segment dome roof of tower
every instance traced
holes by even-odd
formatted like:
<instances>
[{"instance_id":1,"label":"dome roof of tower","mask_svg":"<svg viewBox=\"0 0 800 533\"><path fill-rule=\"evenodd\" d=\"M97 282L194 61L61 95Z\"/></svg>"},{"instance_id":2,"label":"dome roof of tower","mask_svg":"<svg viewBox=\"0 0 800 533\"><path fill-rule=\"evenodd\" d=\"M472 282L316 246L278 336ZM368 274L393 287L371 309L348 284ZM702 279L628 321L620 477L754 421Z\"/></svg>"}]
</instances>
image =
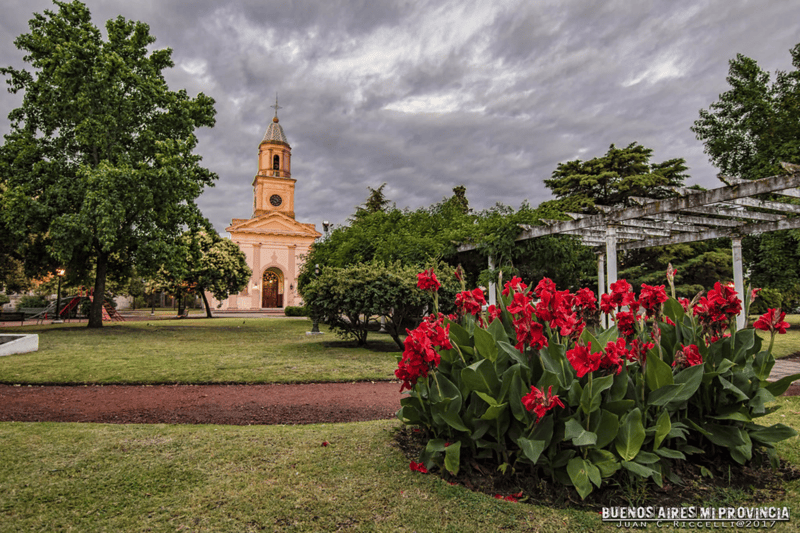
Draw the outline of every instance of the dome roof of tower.
<instances>
[{"instance_id":1,"label":"dome roof of tower","mask_svg":"<svg viewBox=\"0 0 800 533\"><path fill-rule=\"evenodd\" d=\"M283 143L288 145L288 142L284 132L278 121L277 117L275 117L268 127L263 138L262 143Z\"/></svg>"}]
</instances>

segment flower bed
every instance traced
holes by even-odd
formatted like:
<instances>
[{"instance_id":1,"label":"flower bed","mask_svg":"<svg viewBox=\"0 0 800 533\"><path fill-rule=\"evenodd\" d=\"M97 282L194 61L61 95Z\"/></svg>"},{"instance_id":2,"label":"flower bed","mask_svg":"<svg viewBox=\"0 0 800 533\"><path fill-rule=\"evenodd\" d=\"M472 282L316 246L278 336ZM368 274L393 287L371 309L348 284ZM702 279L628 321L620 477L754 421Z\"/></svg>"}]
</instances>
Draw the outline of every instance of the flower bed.
<instances>
[{"instance_id":1,"label":"flower bed","mask_svg":"<svg viewBox=\"0 0 800 533\"><path fill-rule=\"evenodd\" d=\"M782 423L765 428L756 419L772 411L768 404L799 377L800 373L773 383L766 382L773 364L772 341L788 327L779 310L771 309L753 325L772 334L766 351L751 327L737 331L734 322L743 305L732 287L718 283L705 295L690 301L667 296L665 286L643 286L637 296L625 280L616 281L598 303L591 290L559 291L551 280L544 278L532 290L518 278L511 279L498 296L498 306L487 306L481 289L465 290L456 296L457 314L444 317L436 310L407 336L396 374L408 392L397 415L404 423L423 429L428 441L412 470L439 471L446 477L477 464L491 464L502 472L531 473L574 488L582 498L623 474L638 480L680 483L674 467L696 454L725 454L742 465L757 458L759 448L776 464L774 443L796 434ZM421 273L419 288L435 294L438 287L433 271ZM613 326L605 330L597 327L600 309L612 318Z\"/></svg>"}]
</instances>

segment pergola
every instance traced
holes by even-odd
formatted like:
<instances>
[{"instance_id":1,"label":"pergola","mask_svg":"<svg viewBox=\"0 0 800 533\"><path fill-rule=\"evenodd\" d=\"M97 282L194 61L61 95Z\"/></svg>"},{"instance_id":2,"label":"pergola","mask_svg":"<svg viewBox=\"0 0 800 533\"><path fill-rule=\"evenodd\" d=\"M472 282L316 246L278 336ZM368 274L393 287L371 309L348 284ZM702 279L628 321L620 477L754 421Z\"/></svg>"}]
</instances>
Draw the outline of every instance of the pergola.
<instances>
[{"instance_id":1,"label":"pergola","mask_svg":"<svg viewBox=\"0 0 800 533\"><path fill-rule=\"evenodd\" d=\"M773 194L779 198L788 197L800 198L800 166L783 163L785 174L752 181L719 177L730 185L706 191L674 187L679 196L662 200L634 197L637 206L616 208L595 206L603 212L597 215L568 214L573 220L566 221L548 220L541 226L523 226L517 241L558 234L577 236L583 244L598 249L598 290L601 296L613 282L617 282L617 251L700 241L726 237L731 239L735 289L740 295L744 293L741 240L745 236L800 227L800 217L790 216L800 213L800 205L775 200L769 201L753 198L760 195ZM738 327L744 327L745 317L743 311L737 318ZM475 245L462 245L458 251L475 250ZM490 300L495 304L495 290L490 286ZM494 268L493 258L489 257L489 267Z\"/></svg>"}]
</instances>

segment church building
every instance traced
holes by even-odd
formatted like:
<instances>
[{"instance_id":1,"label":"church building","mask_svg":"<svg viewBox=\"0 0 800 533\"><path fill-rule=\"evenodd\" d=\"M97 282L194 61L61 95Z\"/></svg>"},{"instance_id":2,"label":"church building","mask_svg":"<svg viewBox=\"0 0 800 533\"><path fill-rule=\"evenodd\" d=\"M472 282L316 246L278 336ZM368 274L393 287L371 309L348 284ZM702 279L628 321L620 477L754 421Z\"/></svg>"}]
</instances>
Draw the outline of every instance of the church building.
<instances>
[{"instance_id":1,"label":"church building","mask_svg":"<svg viewBox=\"0 0 800 533\"><path fill-rule=\"evenodd\" d=\"M276 98L275 114L259 146L258 171L253 181L253 213L250 219L233 219L231 225L225 229L242 250L253 273L249 284L241 293L231 296L223 302L221 309L232 310L252 310L269 309L300 305L301 298L297 291L297 279L304 256L313 242L321 235L312 223L301 223L295 220L294 192L296 180L291 177L291 149L277 115L278 106Z\"/></svg>"}]
</instances>

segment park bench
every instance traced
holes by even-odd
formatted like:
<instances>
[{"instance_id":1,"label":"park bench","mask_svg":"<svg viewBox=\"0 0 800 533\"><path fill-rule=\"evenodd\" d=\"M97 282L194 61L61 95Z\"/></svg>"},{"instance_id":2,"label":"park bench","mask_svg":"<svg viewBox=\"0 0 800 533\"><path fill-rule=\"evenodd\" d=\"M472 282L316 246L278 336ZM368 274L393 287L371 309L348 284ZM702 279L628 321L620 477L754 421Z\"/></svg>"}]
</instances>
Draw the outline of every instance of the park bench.
<instances>
[{"instance_id":1,"label":"park bench","mask_svg":"<svg viewBox=\"0 0 800 533\"><path fill-rule=\"evenodd\" d=\"M0 312L0 322L5 322L20 321L22 325L27 315L23 312Z\"/></svg>"}]
</instances>

